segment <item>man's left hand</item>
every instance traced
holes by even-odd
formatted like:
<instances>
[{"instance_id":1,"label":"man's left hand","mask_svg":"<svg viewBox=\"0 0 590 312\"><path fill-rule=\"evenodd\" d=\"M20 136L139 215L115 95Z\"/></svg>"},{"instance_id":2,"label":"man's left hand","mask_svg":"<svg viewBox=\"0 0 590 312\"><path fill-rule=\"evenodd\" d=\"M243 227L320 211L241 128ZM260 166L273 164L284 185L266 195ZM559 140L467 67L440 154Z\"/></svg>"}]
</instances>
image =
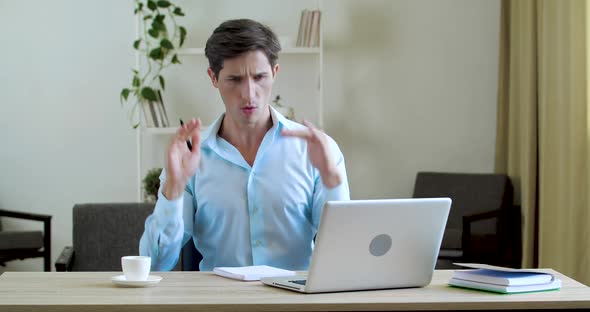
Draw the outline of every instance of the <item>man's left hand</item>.
<instances>
[{"instance_id":1,"label":"man's left hand","mask_svg":"<svg viewBox=\"0 0 590 312\"><path fill-rule=\"evenodd\" d=\"M307 141L308 154L312 165L319 170L324 185L331 189L341 184L342 179L331 153L329 143L326 134L307 121L302 121L307 128L308 129L296 130L291 130L283 129L280 134L287 137L297 137Z\"/></svg>"}]
</instances>

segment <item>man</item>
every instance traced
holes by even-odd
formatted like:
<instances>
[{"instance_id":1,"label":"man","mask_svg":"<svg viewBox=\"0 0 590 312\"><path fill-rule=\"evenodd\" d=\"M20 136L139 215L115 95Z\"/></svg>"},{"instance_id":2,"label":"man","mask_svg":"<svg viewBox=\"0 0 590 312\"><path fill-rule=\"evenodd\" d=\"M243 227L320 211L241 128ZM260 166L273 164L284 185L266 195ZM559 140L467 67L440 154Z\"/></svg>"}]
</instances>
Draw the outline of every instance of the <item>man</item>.
<instances>
[{"instance_id":1,"label":"man","mask_svg":"<svg viewBox=\"0 0 590 312\"><path fill-rule=\"evenodd\" d=\"M266 265L294 270L307 270L324 203L328 200L349 200L349 191L343 155L333 140L309 123L304 126L286 119L269 105L274 81L279 70L277 62L280 45L276 36L268 27L251 20L242 19L227 21L221 24L208 39L205 50L209 63L208 74L214 87L218 89L225 106L225 113L201 134L200 121L193 119L178 129L167 150L166 167L161 176L161 185L155 209L145 222L145 230L140 241L140 255L152 256L152 270L171 270L178 260L182 246L192 237L196 247L203 256L199 270L210 270L219 266ZM192 138L192 151L186 144Z\"/></svg>"}]
</instances>

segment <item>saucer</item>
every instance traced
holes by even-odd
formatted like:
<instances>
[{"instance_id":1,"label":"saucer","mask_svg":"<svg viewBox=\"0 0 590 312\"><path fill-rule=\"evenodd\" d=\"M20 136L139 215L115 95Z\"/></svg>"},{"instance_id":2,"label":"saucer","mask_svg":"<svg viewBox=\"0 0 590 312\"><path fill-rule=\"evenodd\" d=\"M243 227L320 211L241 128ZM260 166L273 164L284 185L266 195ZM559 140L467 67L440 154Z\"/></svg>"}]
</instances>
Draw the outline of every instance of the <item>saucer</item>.
<instances>
[{"instance_id":1,"label":"saucer","mask_svg":"<svg viewBox=\"0 0 590 312\"><path fill-rule=\"evenodd\" d=\"M125 275L117 275L119 276L115 276L111 277L111 281L115 284L119 286L126 287L145 287L157 284L158 283L162 280L162 277L152 275L148 276L147 280L141 281L126 280Z\"/></svg>"}]
</instances>

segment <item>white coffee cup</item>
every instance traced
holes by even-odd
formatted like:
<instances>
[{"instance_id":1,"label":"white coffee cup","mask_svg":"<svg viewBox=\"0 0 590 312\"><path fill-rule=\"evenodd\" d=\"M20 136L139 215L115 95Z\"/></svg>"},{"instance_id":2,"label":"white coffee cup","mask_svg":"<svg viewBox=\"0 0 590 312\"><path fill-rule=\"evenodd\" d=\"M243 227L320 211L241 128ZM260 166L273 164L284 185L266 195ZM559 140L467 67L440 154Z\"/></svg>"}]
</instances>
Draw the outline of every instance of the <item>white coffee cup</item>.
<instances>
[{"instance_id":1,"label":"white coffee cup","mask_svg":"<svg viewBox=\"0 0 590 312\"><path fill-rule=\"evenodd\" d=\"M147 256L125 256L121 258L122 269L125 276L126 280L131 281L143 281L147 280L150 272L151 264L151 258Z\"/></svg>"}]
</instances>

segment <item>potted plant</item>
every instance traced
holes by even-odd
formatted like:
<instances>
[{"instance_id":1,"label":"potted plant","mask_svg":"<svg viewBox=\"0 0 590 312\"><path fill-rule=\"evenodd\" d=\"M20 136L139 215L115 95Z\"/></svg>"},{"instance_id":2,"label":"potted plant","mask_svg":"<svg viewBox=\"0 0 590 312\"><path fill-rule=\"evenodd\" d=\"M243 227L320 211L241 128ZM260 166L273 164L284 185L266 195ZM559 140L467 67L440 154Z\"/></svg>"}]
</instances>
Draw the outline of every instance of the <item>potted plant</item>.
<instances>
[{"instance_id":1,"label":"potted plant","mask_svg":"<svg viewBox=\"0 0 590 312\"><path fill-rule=\"evenodd\" d=\"M144 194L145 201L152 203L156 202L157 198L158 191L160 186L160 180L159 178L162 172L162 168L154 168L149 170L143 180Z\"/></svg>"},{"instance_id":2,"label":"potted plant","mask_svg":"<svg viewBox=\"0 0 590 312\"><path fill-rule=\"evenodd\" d=\"M122 89L120 96L122 106L128 110L128 117L134 128L139 126L141 117L137 115L139 106L144 112L146 121L150 121L146 109L147 105L155 103L161 103L161 91L165 91L165 80L163 74L164 69L172 65L181 63L178 57L178 49L183 46L187 33L184 27L177 24L176 18L184 16L184 13L180 7L167 0L135 0L134 13L137 17L139 22L138 36L133 43L133 47L139 55L142 68L132 68L133 75L131 86ZM131 95L136 101L129 101Z\"/></svg>"}]
</instances>

